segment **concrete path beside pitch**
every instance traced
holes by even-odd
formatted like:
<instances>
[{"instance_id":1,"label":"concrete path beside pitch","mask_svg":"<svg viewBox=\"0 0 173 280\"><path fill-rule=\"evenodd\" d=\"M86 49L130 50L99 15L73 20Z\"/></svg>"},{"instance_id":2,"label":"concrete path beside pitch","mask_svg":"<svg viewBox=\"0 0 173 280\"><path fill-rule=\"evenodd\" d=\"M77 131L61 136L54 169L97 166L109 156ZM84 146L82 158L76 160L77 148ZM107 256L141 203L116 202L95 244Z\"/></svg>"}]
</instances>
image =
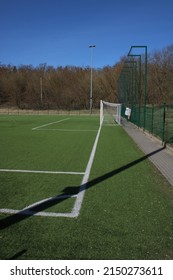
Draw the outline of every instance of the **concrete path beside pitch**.
<instances>
[{"instance_id":1,"label":"concrete path beside pitch","mask_svg":"<svg viewBox=\"0 0 173 280\"><path fill-rule=\"evenodd\" d=\"M170 150L162 146L161 142L158 141L153 137L144 132L130 122L123 120L123 124L122 125L124 129L128 134L134 141L138 146L146 155L151 153L153 152L149 158L152 162L159 170L162 173L172 186L173 186L173 151ZM159 152L154 153L154 151L158 151ZM163 149L159 149L162 148L163 147Z\"/></svg>"}]
</instances>

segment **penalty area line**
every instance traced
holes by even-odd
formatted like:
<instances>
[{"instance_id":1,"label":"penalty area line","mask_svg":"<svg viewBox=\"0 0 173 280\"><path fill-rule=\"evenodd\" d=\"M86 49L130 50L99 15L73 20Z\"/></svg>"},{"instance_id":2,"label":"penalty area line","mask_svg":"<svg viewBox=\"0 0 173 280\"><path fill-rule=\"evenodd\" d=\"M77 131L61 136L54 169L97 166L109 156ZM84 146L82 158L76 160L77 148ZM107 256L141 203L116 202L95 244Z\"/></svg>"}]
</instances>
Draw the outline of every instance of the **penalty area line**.
<instances>
[{"instance_id":1,"label":"penalty area line","mask_svg":"<svg viewBox=\"0 0 173 280\"><path fill-rule=\"evenodd\" d=\"M97 130L88 130L74 129L46 129L42 128L44 129L37 129L40 131L55 131L70 132L97 132Z\"/></svg>"},{"instance_id":2,"label":"penalty area line","mask_svg":"<svg viewBox=\"0 0 173 280\"><path fill-rule=\"evenodd\" d=\"M53 124L62 122L70 119L71 118L67 118L57 121L46 124L33 128L32 129L32 130L36 130L43 127L48 126Z\"/></svg>"}]
</instances>

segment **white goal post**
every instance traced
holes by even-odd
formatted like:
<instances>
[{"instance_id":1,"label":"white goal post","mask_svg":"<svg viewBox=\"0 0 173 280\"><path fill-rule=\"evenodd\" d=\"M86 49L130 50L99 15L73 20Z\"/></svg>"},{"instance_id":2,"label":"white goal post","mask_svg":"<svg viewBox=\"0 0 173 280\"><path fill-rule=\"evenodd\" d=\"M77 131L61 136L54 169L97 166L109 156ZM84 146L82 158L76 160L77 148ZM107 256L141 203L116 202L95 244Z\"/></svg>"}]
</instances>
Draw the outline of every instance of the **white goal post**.
<instances>
[{"instance_id":1,"label":"white goal post","mask_svg":"<svg viewBox=\"0 0 173 280\"><path fill-rule=\"evenodd\" d=\"M121 104L115 103L106 102L101 100L100 103L100 125L104 124L107 125L117 124L121 125Z\"/></svg>"}]
</instances>

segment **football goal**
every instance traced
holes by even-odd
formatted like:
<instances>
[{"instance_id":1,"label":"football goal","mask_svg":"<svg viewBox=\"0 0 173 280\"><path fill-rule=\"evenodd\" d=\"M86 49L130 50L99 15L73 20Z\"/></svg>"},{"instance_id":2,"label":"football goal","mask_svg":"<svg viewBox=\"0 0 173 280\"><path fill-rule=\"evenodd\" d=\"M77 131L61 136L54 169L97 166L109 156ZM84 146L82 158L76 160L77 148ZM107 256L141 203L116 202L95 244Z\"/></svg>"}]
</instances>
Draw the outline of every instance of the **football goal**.
<instances>
[{"instance_id":1,"label":"football goal","mask_svg":"<svg viewBox=\"0 0 173 280\"><path fill-rule=\"evenodd\" d=\"M101 100L100 103L100 125L108 125L117 124L121 125L121 104L106 102Z\"/></svg>"}]
</instances>

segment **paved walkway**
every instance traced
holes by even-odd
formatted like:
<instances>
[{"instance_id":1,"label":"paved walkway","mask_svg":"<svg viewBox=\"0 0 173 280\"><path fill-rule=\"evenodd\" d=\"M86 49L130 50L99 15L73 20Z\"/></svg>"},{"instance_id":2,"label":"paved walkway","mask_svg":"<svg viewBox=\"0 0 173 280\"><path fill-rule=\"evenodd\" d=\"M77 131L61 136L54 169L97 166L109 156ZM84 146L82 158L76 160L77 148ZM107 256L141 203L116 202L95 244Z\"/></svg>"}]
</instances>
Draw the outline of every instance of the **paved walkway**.
<instances>
[{"instance_id":1,"label":"paved walkway","mask_svg":"<svg viewBox=\"0 0 173 280\"><path fill-rule=\"evenodd\" d=\"M153 137L145 133L131 123L125 120L123 120L123 127L125 130L129 135L136 143L141 150L147 155L149 154L149 158L152 162L166 178L173 187L173 151L163 147L159 141L158 141Z\"/></svg>"}]
</instances>

